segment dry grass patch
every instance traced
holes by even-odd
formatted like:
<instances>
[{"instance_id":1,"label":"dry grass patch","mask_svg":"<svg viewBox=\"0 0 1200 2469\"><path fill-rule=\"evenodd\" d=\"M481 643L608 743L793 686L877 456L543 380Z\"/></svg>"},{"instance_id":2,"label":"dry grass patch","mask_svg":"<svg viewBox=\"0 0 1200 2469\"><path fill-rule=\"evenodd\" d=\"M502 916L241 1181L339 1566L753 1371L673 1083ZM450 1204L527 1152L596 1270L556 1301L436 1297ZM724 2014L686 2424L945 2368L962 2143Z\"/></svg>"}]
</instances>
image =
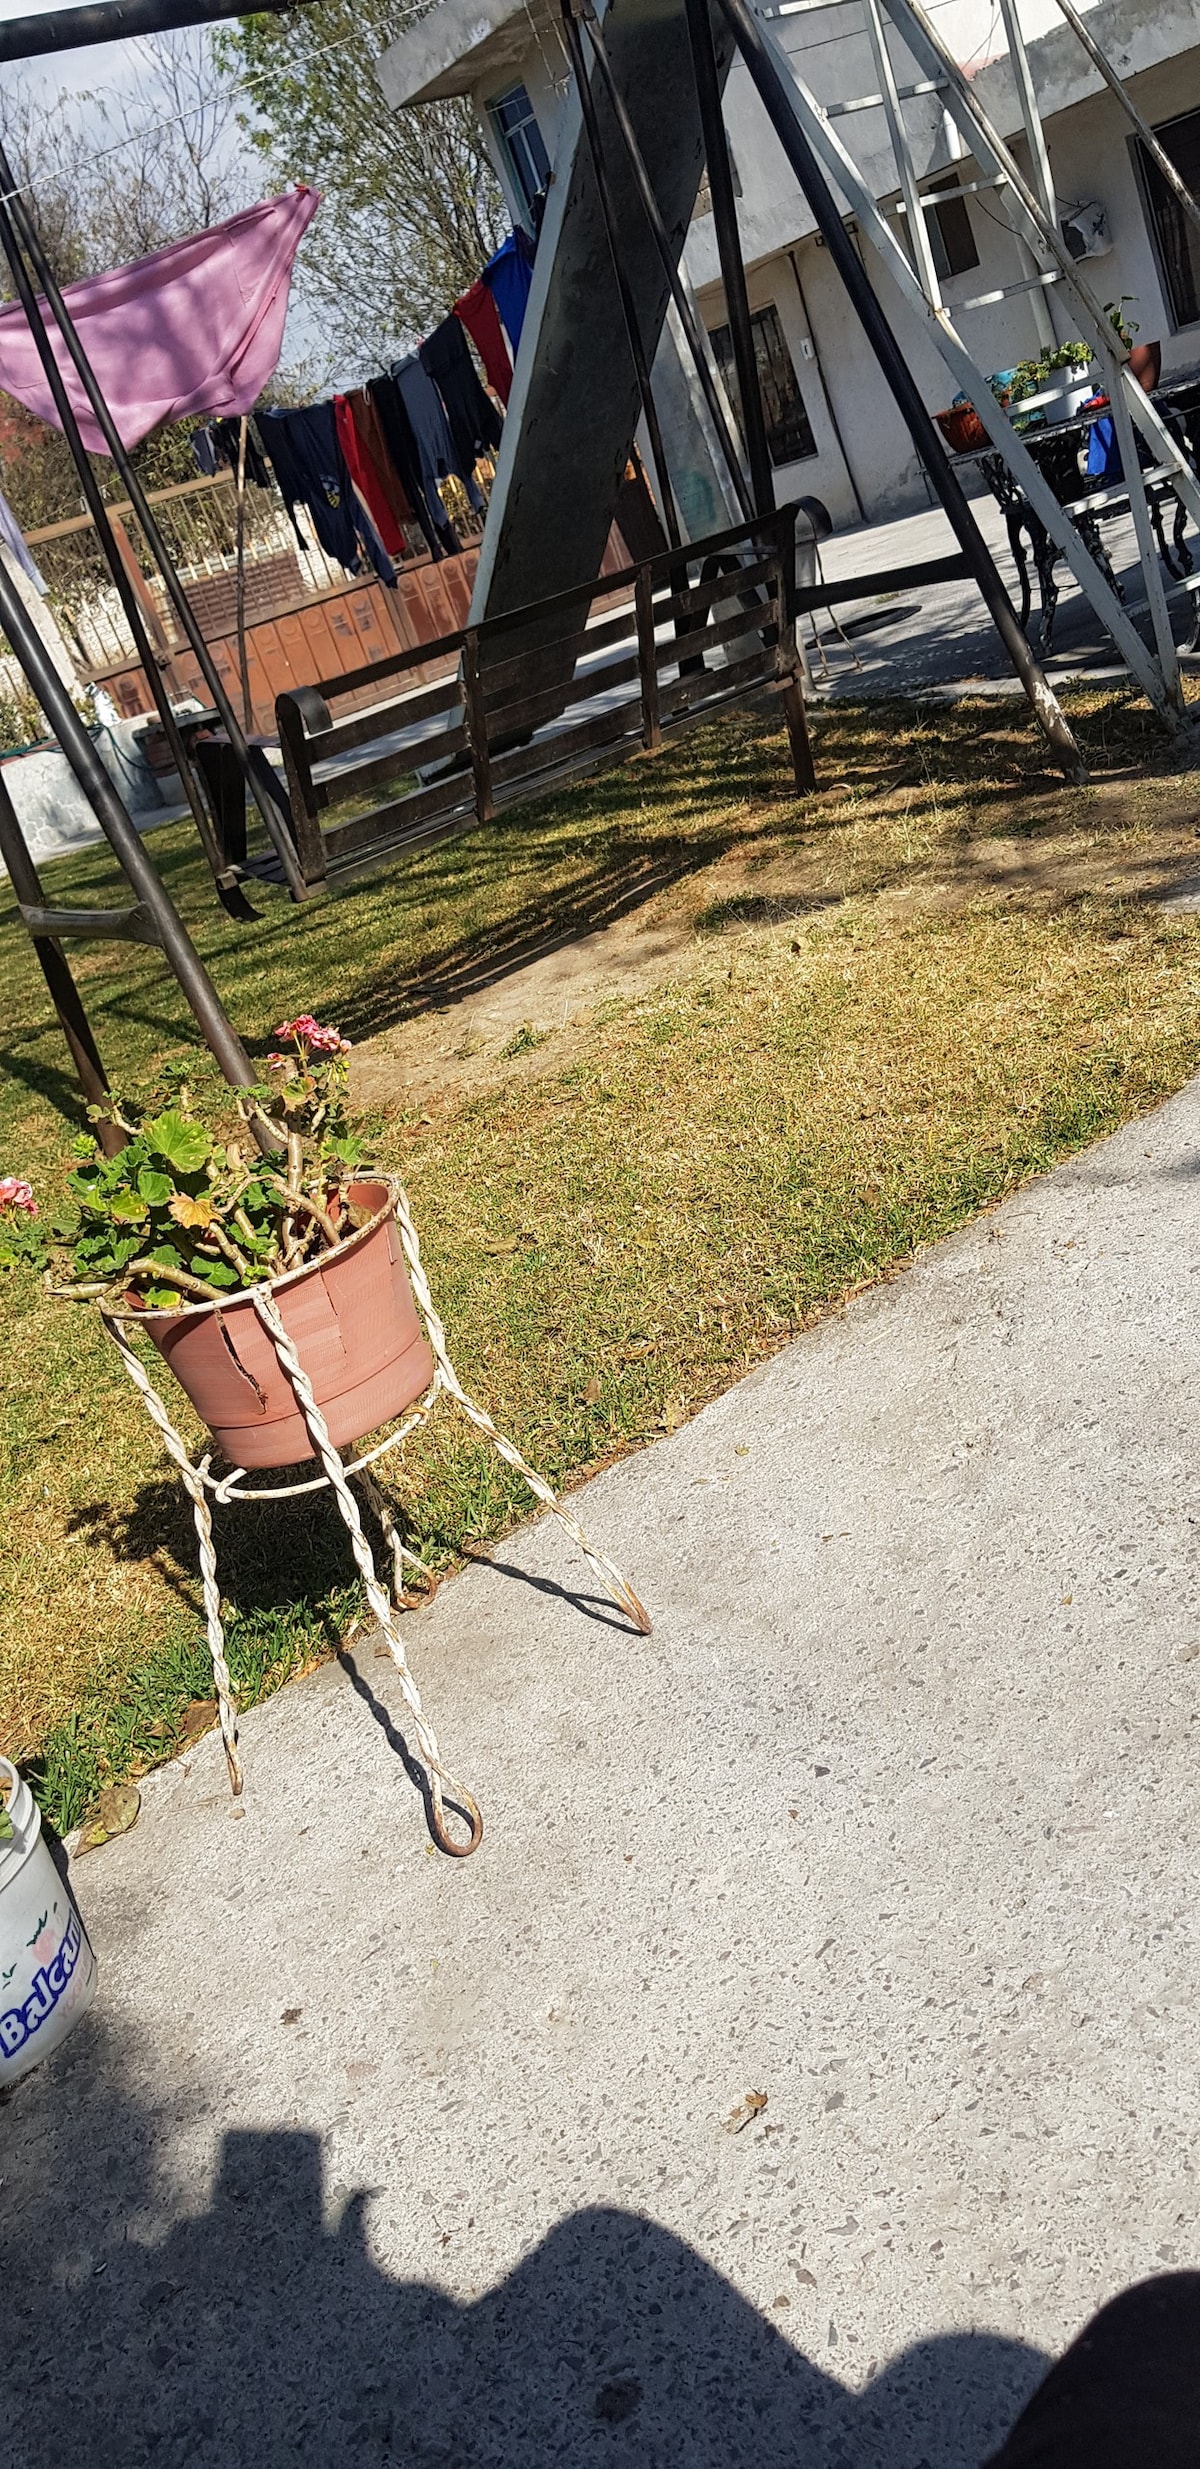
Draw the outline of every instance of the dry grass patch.
<instances>
[{"instance_id":1,"label":"dry grass patch","mask_svg":"<svg viewBox=\"0 0 1200 2469\"><path fill-rule=\"evenodd\" d=\"M544 935L658 870L643 906L683 901L707 929L677 945L670 981L600 1005L563 1051L553 1036L513 1051L483 1089L378 1116L377 1147L409 1182L459 1367L531 1455L563 1482L676 1423L825 1308L1050 1164L1175 1089L1200 1061L1200 926L1087 884L1185 857L1191 832L1188 780L1165 774L1141 813L1043 785L1037 744L1006 718L1000 744L979 736L980 715L903 716L841 706L818 717L818 756L829 785L808 809L779 794L780 746L738 719L663 760L584 785L298 921L281 903L240 932L214 912L182 831L154 844L232 1010L260 1050L283 1013L308 1005L356 1033L453 1005L454 982L513 953L515 928ZM10 1278L4 1291L4 1594L0 1632L0 1735L37 1763L45 1805L66 1825L96 1787L169 1751L191 1698L209 1695L188 1515L137 1404L87 1313L51 1305L33 1280ZM332 1647L356 1604L340 1527L323 1505L222 1518L234 1678L247 1700ZM0 970L11 997L0 1170L26 1171L51 1189L67 1166L66 1082L22 935L11 919L0 926ZM527 1504L495 1459L448 1421L411 1449L402 1487L416 1543L439 1567L500 1532ZM186 1033L175 990L152 955L132 949L86 960L102 1044L131 1080ZM1084 888L971 876L972 853L1019 813L1049 818L1062 865L1082 868ZM59 869L53 889L95 892L104 868L95 856ZM1136 748L1143 723L1103 709Z\"/></svg>"}]
</instances>

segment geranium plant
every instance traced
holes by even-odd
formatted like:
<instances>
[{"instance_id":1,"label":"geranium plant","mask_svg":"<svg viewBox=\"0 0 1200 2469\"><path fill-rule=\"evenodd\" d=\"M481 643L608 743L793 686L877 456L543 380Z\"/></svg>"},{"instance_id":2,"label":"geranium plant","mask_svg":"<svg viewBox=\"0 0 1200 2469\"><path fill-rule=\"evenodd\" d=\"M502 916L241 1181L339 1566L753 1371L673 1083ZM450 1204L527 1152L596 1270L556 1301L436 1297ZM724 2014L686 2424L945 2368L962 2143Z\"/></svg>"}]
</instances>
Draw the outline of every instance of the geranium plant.
<instances>
[{"instance_id":1,"label":"geranium plant","mask_svg":"<svg viewBox=\"0 0 1200 2469\"><path fill-rule=\"evenodd\" d=\"M325 1249L334 1247L370 1214L351 1205L346 1190L362 1154L346 1117L347 1039L306 1013L279 1026L265 1081L251 1090L230 1093L238 1111L232 1123L193 1101L186 1064L168 1066L161 1080L169 1101L142 1112L122 1102L116 1116L128 1138L116 1155L106 1156L86 1137L69 1184L71 1215L44 1225L29 1183L13 1176L0 1181L0 1261L42 1263L62 1256L67 1272L56 1291L82 1297L115 1297L131 1290L150 1308L169 1308L238 1291L301 1267ZM253 1128L256 1117L273 1130L278 1147L265 1155Z\"/></svg>"},{"instance_id":2,"label":"geranium plant","mask_svg":"<svg viewBox=\"0 0 1200 2469\"><path fill-rule=\"evenodd\" d=\"M23 1261L36 1266L42 1261L45 1251L45 1232L31 1184L26 1179L11 1175L0 1178L0 1258L10 1264Z\"/></svg>"}]
</instances>

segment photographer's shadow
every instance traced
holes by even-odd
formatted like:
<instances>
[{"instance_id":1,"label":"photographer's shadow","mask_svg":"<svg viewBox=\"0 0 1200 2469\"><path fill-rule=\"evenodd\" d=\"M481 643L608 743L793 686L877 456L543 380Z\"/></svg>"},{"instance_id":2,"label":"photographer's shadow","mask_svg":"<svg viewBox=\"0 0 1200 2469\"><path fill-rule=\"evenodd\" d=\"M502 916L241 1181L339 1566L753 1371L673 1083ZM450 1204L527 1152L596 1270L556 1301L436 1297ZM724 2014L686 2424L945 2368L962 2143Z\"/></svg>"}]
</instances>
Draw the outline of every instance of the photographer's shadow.
<instances>
[{"instance_id":1,"label":"photographer's shadow","mask_svg":"<svg viewBox=\"0 0 1200 2469\"><path fill-rule=\"evenodd\" d=\"M977 2469L1011 2424L1044 2370L1037 2351L980 2334L930 2340L910 2349L856 2393L831 2369L846 2353L828 2349L828 2304L821 2300L821 2368L678 2237L642 2217L610 2208L583 2209L554 2226L499 2285L489 2288L488 2248L504 2241L504 2221L459 2217L422 2183L409 2198L446 2242L446 2265L462 2296L388 2276L371 2256L371 2201L397 2189L328 2190L318 2137L300 2131L227 2133L210 2202L156 2235L145 2123L118 2105L110 2118L71 2112L82 2069L50 2067L33 2099L9 2106L3 2129L33 2128L5 2192L5 2460L16 2469L58 2469L85 2458L90 2469L335 2469L557 2469L603 2463L607 2469Z\"/></svg>"}]
</instances>

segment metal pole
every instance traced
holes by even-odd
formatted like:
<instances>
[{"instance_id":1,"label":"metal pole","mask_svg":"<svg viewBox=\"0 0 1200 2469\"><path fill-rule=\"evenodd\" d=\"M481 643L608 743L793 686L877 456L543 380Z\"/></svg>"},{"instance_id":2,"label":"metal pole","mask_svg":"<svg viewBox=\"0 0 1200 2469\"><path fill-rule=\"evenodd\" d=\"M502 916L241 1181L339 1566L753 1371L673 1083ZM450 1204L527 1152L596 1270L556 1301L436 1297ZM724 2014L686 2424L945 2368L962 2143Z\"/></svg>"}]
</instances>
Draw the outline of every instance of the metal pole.
<instances>
[{"instance_id":1,"label":"metal pole","mask_svg":"<svg viewBox=\"0 0 1200 2469\"><path fill-rule=\"evenodd\" d=\"M958 539L976 583L1041 726L1066 777L1078 781L1087 776L1080 749L1018 622L1002 581L901 348L874 293L829 187L798 123L772 55L745 0L717 0L739 45L757 90L849 296L923 464Z\"/></svg>"},{"instance_id":2,"label":"metal pole","mask_svg":"<svg viewBox=\"0 0 1200 2469\"><path fill-rule=\"evenodd\" d=\"M1057 200L1041 116L1015 0L998 0L1009 52L1009 63L1021 112L1030 159L1032 183L1045 219L1053 228L1057 228Z\"/></svg>"},{"instance_id":3,"label":"metal pole","mask_svg":"<svg viewBox=\"0 0 1200 2469\"><path fill-rule=\"evenodd\" d=\"M12 18L0 27L0 65L36 56L178 28L198 26L245 13L245 0L107 0L107 4L82 6L40 15ZM303 5L305 0L258 0L260 13L280 13L292 6Z\"/></svg>"},{"instance_id":4,"label":"metal pole","mask_svg":"<svg viewBox=\"0 0 1200 2469\"><path fill-rule=\"evenodd\" d=\"M0 629L5 635L130 884L150 914L162 948L208 1044L227 1080L241 1088L255 1085L256 1072L221 1003L216 990L145 850L138 834L8 574L0 560Z\"/></svg>"},{"instance_id":5,"label":"metal pole","mask_svg":"<svg viewBox=\"0 0 1200 2469\"><path fill-rule=\"evenodd\" d=\"M250 749L227 696L140 481L132 465L28 213L15 189L5 149L0 143L0 184L8 193L17 234L33 268L150 549L158 567L178 619L230 741L234 744L294 899L305 899L307 890L288 825L284 800L260 749ZM67 438L82 475L82 468L72 440Z\"/></svg>"},{"instance_id":6,"label":"metal pole","mask_svg":"<svg viewBox=\"0 0 1200 2469\"><path fill-rule=\"evenodd\" d=\"M8 266L19 303L25 313L95 528L127 620L137 655L146 675L209 864L224 904L235 914L251 915L247 904L227 875L211 830L155 648L150 641L144 614L121 550L115 519L111 517L82 441L64 381L31 284L7 202L0 198L0 246Z\"/></svg>"},{"instance_id":7,"label":"metal pole","mask_svg":"<svg viewBox=\"0 0 1200 2469\"><path fill-rule=\"evenodd\" d=\"M110 1112L111 1089L63 948L56 938L33 932L30 938L73 1061L84 1100L93 1113L93 1131L104 1154L111 1155L126 1144L127 1136ZM28 848L3 772L0 768L0 858L7 869L15 896L22 907L46 906L42 885Z\"/></svg>"},{"instance_id":8,"label":"metal pole","mask_svg":"<svg viewBox=\"0 0 1200 2469\"><path fill-rule=\"evenodd\" d=\"M683 330L742 512L749 521L756 511L742 466L742 451L733 435L710 364L708 346L687 289L680 279L677 260L632 122L605 49L601 28L590 0L581 0L580 12L651 231L670 287L672 300Z\"/></svg>"},{"instance_id":9,"label":"metal pole","mask_svg":"<svg viewBox=\"0 0 1200 2469\"><path fill-rule=\"evenodd\" d=\"M577 23L568 0L562 0L562 11L573 70L620 302L646 424L669 546L681 546L680 529L636 306L623 262L616 207L603 150L595 104Z\"/></svg>"},{"instance_id":10,"label":"metal pole","mask_svg":"<svg viewBox=\"0 0 1200 2469\"><path fill-rule=\"evenodd\" d=\"M253 725L253 716L248 665L246 629L245 552L245 512L247 416L240 418L236 475L236 628L244 723L248 735Z\"/></svg>"},{"instance_id":11,"label":"metal pole","mask_svg":"<svg viewBox=\"0 0 1200 2469\"><path fill-rule=\"evenodd\" d=\"M756 514L765 515L775 512L773 473L768 449L750 315L710 11L709 0L686 0L686 12L725 296L741 403L741 425L745 439Z\"/></svg>"},{"instance_id":12,"label":"metal pole","mask_svg":"<svg viewBox=\"0 0 1200 2469\"><path fill-rule=\"evenodd\" d=\"M1085 23L1069 0L1056 0L1061 12L1086 51L1093 64L1117 97L1128 118L1159 171L1192 223L1200 229L1200 203L1186 185L1152 129L1138 110L1122 81L1106 55L1095 41Z\"/></svg>"}]
</instances>

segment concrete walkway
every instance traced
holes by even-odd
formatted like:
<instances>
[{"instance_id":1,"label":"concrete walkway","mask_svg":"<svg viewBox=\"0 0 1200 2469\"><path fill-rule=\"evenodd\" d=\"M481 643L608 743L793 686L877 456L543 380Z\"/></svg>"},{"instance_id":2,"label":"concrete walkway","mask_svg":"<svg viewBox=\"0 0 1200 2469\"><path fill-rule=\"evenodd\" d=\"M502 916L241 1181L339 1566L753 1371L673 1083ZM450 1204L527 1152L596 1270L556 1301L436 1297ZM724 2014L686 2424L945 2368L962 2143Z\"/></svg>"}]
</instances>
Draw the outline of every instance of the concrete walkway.
<instances>
[{"instance_id":1,"label":"concrete walkway","mask_svg":"<svg viewBox=\"0 0 1200 2469\"><path fill-rule=\"evenodd\" d=\"M828 674L817 655L810 654L817 691L842 696L869 694L937 695L945 690L1022 693L975 585L963 581L897 592L839 606L837 615L860 663L838 636L828 613L816 613ZM822 548L823 575L830 581L949 555L957 548L949 522L939 507L896 520L837 532ZM1126 678L1124 664L1062 560L1056 574L1060 595L1049 656L1038 655L1056 687L1077 675L1092 683ZM1018 580L1000 507L986 491L973 498L973 513L992 551L1015 608L1019 606ZM1104 525L1104 545L1131 604L1143 597L1132 523L1124 517ZM1176 641L1186 643L1193 624L1194 597L1170 581L1163 570ZM1037 650L1038 595L1035 577L1029 632ZM1187 536L1193 555L1198 545L1192 529ZM804 641L810 641L811 620L803 624Z\"/></svg>"},{"instance_id":2,"label":"concrete walkway","mask_svg":"<svg viewBox=\"0 0 1200 2469\"><path fill-rule=\"evenodd\" d=\"M484 1803L486 1843L463 1865L436 1857L385 1725L398 1693L372 1648L289 1689L245 1721L247 1800L232 1814L216 1741L148 1782L139 1827L75 1873L104 1973L93 2016L3 2107L4 2469L440 2464L447 2468L966 2469L987 2454L1055 2349L1122 2284L1198 2255L1195 1814L1200 1720L1200 1612L1197 1602L1200 1083L1157 1114L1029 1190L790 1348L685 1429L591 1485L584 1514L644 1591L657 1625L645 1643L611 1620L550 1524L528 1528L411 1622L411 1655L445 1748ZM767 2100L740 2133L725 2124L750 2091Z\"/></svg>"}]
</instances>

